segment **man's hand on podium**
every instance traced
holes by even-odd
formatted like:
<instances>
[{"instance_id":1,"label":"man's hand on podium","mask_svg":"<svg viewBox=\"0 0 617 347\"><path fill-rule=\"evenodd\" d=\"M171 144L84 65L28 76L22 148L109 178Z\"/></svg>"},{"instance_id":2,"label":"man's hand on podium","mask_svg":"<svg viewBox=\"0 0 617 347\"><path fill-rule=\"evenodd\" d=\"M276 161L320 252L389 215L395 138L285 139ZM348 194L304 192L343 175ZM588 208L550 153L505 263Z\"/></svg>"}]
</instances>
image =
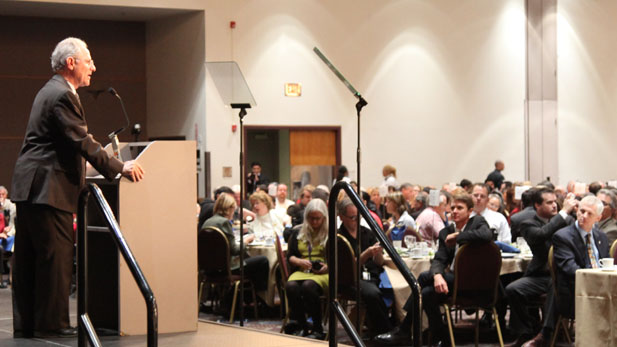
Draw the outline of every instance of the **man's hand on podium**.
<instances>
[{"instance_id":1,"label":"man's hand on podium","mask_svg":"<svg viewBox=\"0 0 617 347\"><path fill-rule=\"evenodd\" d=\"M123 176L130 179L131 181L136 182L140 181L144 176L144 171L140 164L134 160L130 160L132 161L128 161L124 162L122 173Z\"/></svg>"}]
</instances>

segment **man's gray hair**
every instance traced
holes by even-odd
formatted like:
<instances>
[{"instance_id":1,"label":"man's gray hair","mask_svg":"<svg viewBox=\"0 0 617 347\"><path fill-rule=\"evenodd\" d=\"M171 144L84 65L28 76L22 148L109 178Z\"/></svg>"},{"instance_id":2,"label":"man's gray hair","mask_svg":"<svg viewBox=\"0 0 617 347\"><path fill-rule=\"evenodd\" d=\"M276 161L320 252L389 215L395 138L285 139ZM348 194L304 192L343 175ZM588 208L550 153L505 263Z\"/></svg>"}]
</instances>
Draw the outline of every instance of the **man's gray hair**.
<instances>
[{"instance_id":1,"label":"man's gray hair","mask_svg":"<svg viewBox=\"0 0 617 347\"><path fill-rule=\"evenodd\" d=\"M82 49L87 49L87 44L83 40L73 37L69 37L59 42L52 53L51 58L51 66L53 71L57 72L65 68L66 64L67 57L75 57L79 54Z\"/></svg>"},{"instance_id":2,"label":"man's gray hair","mask_svg":"<svg viewBox=\"0 0 617 347\"><path fill-rule=\"evenodd\" d=\"M8 191L5 187L5 186L0 185L0 191L6 191L8 195Z\"/></svg>"},{"instance_id":3,"label":"man's gray hair","mask_svg":"<svg viewBox=\"0 0 617 347\"><path fill-rule=\"evenodd\" d=\"M355 206L351 200L352 199L346 198L344 198L338 202L337 205L337 209L339 216L346 216L347 207L351 206Z\"/></svg>"},{"instance_id":4,"label":"man's gray hair","mask_svg":"<svg viewBox=\"0 0 617 347\"><path fill-rule=\"evenodd\" d=\"M600 190L599 190L597 194L603 194L609 197L611 201L609 205L613 210L615 210L617 205L617 197L614 192L608 189L604 188Z\"/></svg>"},{"instance_id":5,"label":"man's gray hair","mask_svg":"<svg viewBox=\"0 0 617 347\"><path fill-rule=\"evenodd\" d=\"M602 202L600 199L593 195L588 195L583 198L580 203L583 204L595 205L596 207L596 211L598 215L602 215L602 214L604 207Z\"/></svg>"}]
</instances>

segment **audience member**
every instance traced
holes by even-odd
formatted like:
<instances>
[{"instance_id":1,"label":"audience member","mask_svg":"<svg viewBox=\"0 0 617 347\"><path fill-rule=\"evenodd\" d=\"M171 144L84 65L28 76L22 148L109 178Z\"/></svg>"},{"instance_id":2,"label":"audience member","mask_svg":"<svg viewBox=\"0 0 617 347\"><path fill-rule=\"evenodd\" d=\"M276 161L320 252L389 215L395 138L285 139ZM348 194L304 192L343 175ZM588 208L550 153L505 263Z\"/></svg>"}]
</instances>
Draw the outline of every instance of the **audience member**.
<instances>
[{"instance_id":1,"label":"audience member","mask_svg":"<svg viewBox=\"0 0 617 347\"><path fill-rule=\"evenodd\" d=\"M526 220L531 219L536 215L533 202L533 198L536 188L531 188L522 193L521 197L521 201L523 209L519 212L512 214L510 218L511 222L511 228L512 242L515 243L518 237L522 237L521 230L520 232L522 222Z\"/></svg>"},{"instance_id":2,"label":"audience member","mask_svg":"<svg viewBox=\"0 0 617 347\"><path fill-rule=\"evenodd\" d=\"M277 192L275 202L275 211L283 222L284 226L291 225L291 217L287 213L288 208L294 204L293 200L287 199L288 190L286 184L280 183L277 187Z\"/></svg>"},{"instance_id":3,"label":"audience member","mask_svg":"<svg viewBox=\"0 0 617 347\"><path fill-rule=\"evenodd\" d=\"M598 195L597 194L600 190L604 188L604 184L602 182L598 181L593 181L595 182L590 183L588 187L589 192L594 195Z\"/></svg>"},{"instance_id":4,"label":"audience member","mask_svg":"<svg viewBox=\"0 0 617 347\"><path fill-rule=\"evenodd\" d=\"M474 200L474 210L473 215L478 214L484 217L493 231L497 234L497 240L503 242L511 242L511 235L510 228L506 219L502 214L493 211L487 208L489 188L485 184L479 183L473 184L472 192L472 196Z\"/></svg>"},{"instance_id":5,"label":"audience member","mask_svg":"<svg viewBox=\"0 0 617 347\"><path fill-rule=\"evenodd\" d=\"M382 266L384 261L382 248L379 244L374 234L368 229L361 226L361 233L360 262L364 271L360 285L360 291L362 302L366 305L368 322L371 329L371 335L377 335L388 331L392 328L388 316L388 310L385 304L379 287L380 281L379 277L383 270ZM342 222L338 232L348 240L355 252L357 246L358 216L358 211L349 198L343 198L337 205L338 214Z\"/></svg>"},{"instance_id":6,"label":"audience member","mask_svg":"<svg viewBox=\"0 0 617 347\"><path fill-rule=\"evenodd\" d=\"M327 204L328 202L329 197L329 193L327 189L323 189L323 187L318 186L317 188L312 191L312 199L319 199L323 201Z\"/></svg>"},{"instance_id":7,"label":"audience member","mask_svg":"<svg viewBox=\"0 0 617 347\"><path fill-rule=\"evenodd\" d=\"M261 186L265 186L266 188L261 187L260 190L266 190L269 183L269 179L264 175L262 173L262 165L258 162L252 162L251 165L251 172L247 175L246 186L246 193L250 196L254 192Z\"/></svg>"},{"instance_id":8,"label":"audience member","mask_svg":"<svg viewBox=\"0 0 617 347\"><path fill-rule=\"evenodd\" d=\"M440 214L442 207L445 213L445 206L447 198L444 194L440 194L440 204L437 206L427 206L419 215L415 221L423 240L432 242L437 242L439 237L439 233L445 226Z\"/></svg>"},{"instance_id":9,"label":"audience member","mask_svg":"<svg viewBox=\"0 0 617 347\"><path fill-rule=\"evenodd\" d=\"M252 194L249 199L252 206L252 210L256 215L255 220L249 223L249 229L255 236L258 241L261 241L273 237L275 232L277 237L282 235L284 226L282 221L274 210L271 198L265 193L265 192L259 191Z\"/></svg>"},{"instance_id":10,"label":"audience member","mask_svg":"<svg viewBox=\"0 0 617 347\"><path fill-rule=\"evenodd\" d=\"M351 179L349 178L349 174L348 170L345 165L344 167L343 164L341 167L340 165L337 171L337 175L335 179L334 180L333 185L339 182L339 181L343 181L349 183L351 182Z\"/></svg>"},{"instance_id":11,"label":"audience member","mask_svg":"<svg viewBox=\"0 0 617 347\"><path fill-rule=\"evenodd\" d=\"M471 216L474 205L473 199L465 192L457 192L453 194L452 217L454 222L440 231L439 240L439 247L431 266L431 270L424 272L419 276L418 280L422 293L422 307L428 317L429 329L434 339L440 342L442 346L450 344L446 326L443 321L439 305L444 302L453 289L454 281L454 272L450 271L455 258L456 253L460 246L469 243L489 242L492 238L492 233L485 219L481 216ZM385 345L409 345L414 306L413 296L410 296L404 307L407 313L401 324L389 332L378 336L374 339L379 343Z\"/></svg>"},{"instance_id":12,"label":"audience member","mask_svg":"<svg viewBox=\"0 0 617 347\"><path fill-rule=\"evenodd\" d=\"M389 224L390 226L388 232L392 240L402 240L406 230L411 230L416 237L420 240L421 236L417 233L415 221L409 214L407 211L406 202L404 198L400 192L394 192L386 195L386 206L387 212L391 214L392 218Z\"/></svg>"},{"instance_id":13,"label":"audience member","mask_svg":"<svg viewBox=\"0 0 617 347\"><path fill-rule=\"evenodd\" d=\"M387 187L389 192L392 188L396 191L399 187L396 177L396 168L390 165L385 165L382 170L382 172L384 179L382 185Z\"/></svg>"},{"instance_id":14,"label":"audience member","mask_svg":"<svg viewBox=\"0 0 617 347\"><path fill-rule=\"evenodd\" d=\"M214 200L207 198L202 202L198 218L198 231L201 230L201 227L206 220L210 218L214 215L214 209L215 201L222 193L226 193L234 195L234 192L228 186L223 186L216 189L214 193Z\"/></svg>"},{"instance_id":15,"label":"audience member","mask_svg":"<svg viewBox=\"0 0 617 347\"><path fill-rule=\"evenodd\" d=\"M363 191L361 192L362 199L364 204L366 205L369 212L379 227L383 230L383 224L377 213L376 214L374 203L370 200L370 196L367 192Z\"/></svg>"},{"instance_id":16,"label":"audience member","mask_svg":"<svg viewBox=\"0 0 617 347\"><path fill-rule=\"evenodd\" d=\"M560 230L553 235L552 242L554 247L553 254L556 268L557 298L555 305L556 312L567 317L574 317L574 295L576 270L587 268L598 268L600 259L609 257L609 249L610 245L606 235L593 225L600 220L603 210L602 200L591 195L585 197L579 202L577 214L577 221L573 224Z\"/></svg>"},{"instance_id":17,"label":"audience member","mask_svg":"<svg viewBox=\"0 0 617 347\"><path fill-rule=\"evenodd\" d=\"M503 201L501 195L497 193L491 193L488 195L487 208L488 208L493 211L499 213L503 215L507 218Z\"/></svg>"},{"instance_id":18,"label":"audience member","mask_svg":"<svg viewBox=\"0 0 617 347\"><path fill-rule=\"evenodd\" d=\"M471 193L472 185L473 185L471 181L467 179L462 179L459 184L459 186L469 193Z\"/></svg>"},{"instance_id":19,"label":"audience member","mask_svg":"<svg viewBox=\"0 0 617 347\"><path fill-rule=\"evenodd\" d=\"M494 165L495 165L495 170L488 174L488 175L485 181L487 183L491 182L492 184L492 188L495 189L500 190L503 182L505 178L501 172L505 169L505 165L502 160L497 160Z\"/></svg>"},{"instance_id":20,"label":"audience member","mask_svg":"<svg viewBox=\"0 0 617 347\"><path fill-rule=\"evenodd\" d=\"M225 235L229 243L231 259L230 268L233 274L240 274L240 240L235 237L232 226L232 222L233 214L237 207L233 194L227 193L221 193L215 202L214 207L214 215L205 221L201 229L202 230L208 227L215 227L221 230ZM244 274L253 282L256 291L263 291L267 289L267 284L269 273L269 262L266 256L254 256L250 257L245 253L244 260ZM243 243L248 244L254 240L255 236L250 234L243 237Z\"/></svg>"},{"instance_id":21,"label":"audience member","mask_svg":"<svg viewBox=\"0 0 617 347\"><path fill-rule=\"evenodd\" d=\"M600 200L604 206L600 221L598 222L597 227L600 231L604 232L608 238L609 246L617 239L617 221L614 217L616 209L617 203L617 197L611 190L607 189L602 189L598 191L597 196Z\"/></svg>"},{"instance_id":22,"label":"audience member","mask_svg":"<svg viewBox=\"0 0 617 347\"><path fill-rule=\"evenodd\" d=\"M410 210L410 216L415 219L418 218L418 217L427 206L428 200L428 193L424 191L421 191L416 195Z\"/></svg>"},{"instance_id":23,"label":"audience member","mask_svg":"<svg viewBox=\"0 0 617 347\"><path fill-rule=\"evenodd\" d=\"M8 190L4 186L0 186L0 213L3 214L4 220L4 228L0 228L0 239L2 239L0 245L4 251L13 252L13 247L15 234L16 206L8 197Z\"/></svg>"},{"instance_id":24,"label":"audience member","mask_svg":"<svg viewBox=\"0 0 617 347\"><path fill-rule=\"evenodd\" d=\"M322 315L320 301L320 296L328 291L328 268L326 262L326 246L328 234L328 213L326 204L321 199L313 199L306 206L304 216L305 221L300 229L292 234L289 241L287 259L292 269L292 273L286 285L286 291L290 309L291 328L287 333L323 340L325 336L322 325ZM312 318L313 324L311 329L307 323L306 314Z\"/></svg>"},{"instance_id":25,"label":"audience member","mask_svg":"<svg viewBox=\"0 0 617 347\"><path fill-rule=\"evenodd\" d=\"M375 207L375 211L382 220L386 220L388 218L385 205L382 198L378 187L371 187L373 188L369 188L368 193L370 194L371 200L374 203Z\"/></svg>"},{"instance_id":26,"label":"audience member","mask_svg":"<svg viewBox=\"0 0 617 347\"><path fill-rule=\"evenodd\" d=\"M541 187L534 191L533 201L536 214L533 218L522 221L520 231L527 242L533 254L533 258L529 264L523 277L513 282L506 287L506 296L510 305L510 330L517 338L510 346L521 346L527 342L537 345L545 344L549 340L555 324L555 318L552 311L553 299L550 273L548 267L548 254L553 234L573 221L569 215L576 206L578 202L572 193L568 194L561 211L557 212L556 197L552 189ZM537 336L530 340L540 324L537 316L530 314L529 306L543 295L547 295L544 312L546 313L542 330Z\"/></svg>"},{"instance_id":27,"label":"audience member","mask_svg":"<svg viewBox=\"0 0 617 347\"><path fill-rule=\"evenodd\" d=\"M306 185L301 189L299 201L295 204L287 208L287 215L291 216L292 228L303 223L304 210L312 198L312 193L315 189L315 187L311 185Z\"/></svg>"}]
</instances>

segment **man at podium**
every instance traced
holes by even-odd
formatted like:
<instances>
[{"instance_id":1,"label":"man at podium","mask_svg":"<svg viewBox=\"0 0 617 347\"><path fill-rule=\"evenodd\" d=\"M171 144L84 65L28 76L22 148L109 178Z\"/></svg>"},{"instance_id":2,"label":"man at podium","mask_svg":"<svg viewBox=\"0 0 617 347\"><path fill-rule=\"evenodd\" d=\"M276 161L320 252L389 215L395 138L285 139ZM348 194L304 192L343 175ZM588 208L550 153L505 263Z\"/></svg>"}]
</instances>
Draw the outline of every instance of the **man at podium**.
<instances>
[{"instance_id":1,"label":"man at podium","mask_svg":"<svg viewBox=\"0 0 617 347\"><path fill-rule=\"evenodd\" d=\"M78 196L85 183L86 161L108 179L112 179L119 173L135 182L143 179L144 171L136 161L122 162L108 155L88 131L83 109L76 89L90 85L91 76L96 69L85 41L74 38L67 38L56 45L51 57L51 65L55 74L36 95L30 115L23 144L15 167L12 185L13 200L17 205L18 215L14 257L15 263L13 272L14 318L14 337L65 337L76 336L76 329L70 326L68 301L72 271L73 251L72 215L77 212Z\"/></svg>"}]
</instances>

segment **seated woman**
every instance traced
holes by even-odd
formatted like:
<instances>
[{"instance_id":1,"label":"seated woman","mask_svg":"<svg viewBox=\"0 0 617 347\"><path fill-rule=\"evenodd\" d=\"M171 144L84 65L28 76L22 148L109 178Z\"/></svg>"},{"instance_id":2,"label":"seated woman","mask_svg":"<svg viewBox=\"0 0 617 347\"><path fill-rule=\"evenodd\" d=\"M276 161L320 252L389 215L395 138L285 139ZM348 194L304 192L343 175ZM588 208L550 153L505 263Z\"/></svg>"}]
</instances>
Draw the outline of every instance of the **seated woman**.
<instances>
[{"instance_id":1,"label":"seated woman","mask_svg":"<svg viewBox=\"0 0 617 347\"><path fill-rule=\"evenodd\" d=\"M403 240L406 231L409 230L418 240L422 240L421 236L417 231L416 224L413 218L408 213L405 199L400 192L395 192L387 194L386 198L386 211L392 215L392 219L388 233L392 241L393 240Z\"/></svg>"},{"instance_id":2,"label":"seated woman","mask_svg":"<svg viewBox=\"0 0 617 347\"><path fill-rule=\"evenodd\" d=\"M214 215L205 221L201 229L211 226L216 227L222 231L229 241L231 258L231 270L233 274L240 274L240 244L233 233L232 224L232 218L237 206L234 196L228 193L221 193L215 202L214 209ZM269 263L267 257L263 256L257 256L249 257L245 253L244 262L244 273L251 281L255 287L255 291L263 291L267 289L267 284L269 272ZM254 235L246 235L243 240L246 245L254 240Z\"/></svg>"},{"instance_id":3,"label":"seated woman","mask_svg":"<svg viewBox=\"0 0 617 347\"><path fill-rule=\"evenodd\" d=\"M290 309L290 318L295 321L297 329L287 332L294 334L322 340L325 338L322 325L322 314L319 296L328 291L328 270L326 262L326 245L328 234L328 211L325 203L319 199L312 199L305 209L304 222L300 230L293 233L290 238L288 246L288 261L293 271L286 285L286 291ZM310 335L306 320L306 313L312 318L313 326ZM289 325L294 327L294 321Z\"/></svg>"},{"instance_id":4,"label":"seated woman","mask_svg":"<svg viewBox=\"0 0 617 347\"><path fill-rule=\"evenodd\" d=\"M249 199L252 206L252 210L256 215L255 220L249 223L249 229L255 236L258 241L261 241L273 236L275 231L279 237L282 234L284 227L283 221L279 217L273 208L274 206L271 198L263 191L259 191L252 194Z\"/></svg>"}]
</instances>

